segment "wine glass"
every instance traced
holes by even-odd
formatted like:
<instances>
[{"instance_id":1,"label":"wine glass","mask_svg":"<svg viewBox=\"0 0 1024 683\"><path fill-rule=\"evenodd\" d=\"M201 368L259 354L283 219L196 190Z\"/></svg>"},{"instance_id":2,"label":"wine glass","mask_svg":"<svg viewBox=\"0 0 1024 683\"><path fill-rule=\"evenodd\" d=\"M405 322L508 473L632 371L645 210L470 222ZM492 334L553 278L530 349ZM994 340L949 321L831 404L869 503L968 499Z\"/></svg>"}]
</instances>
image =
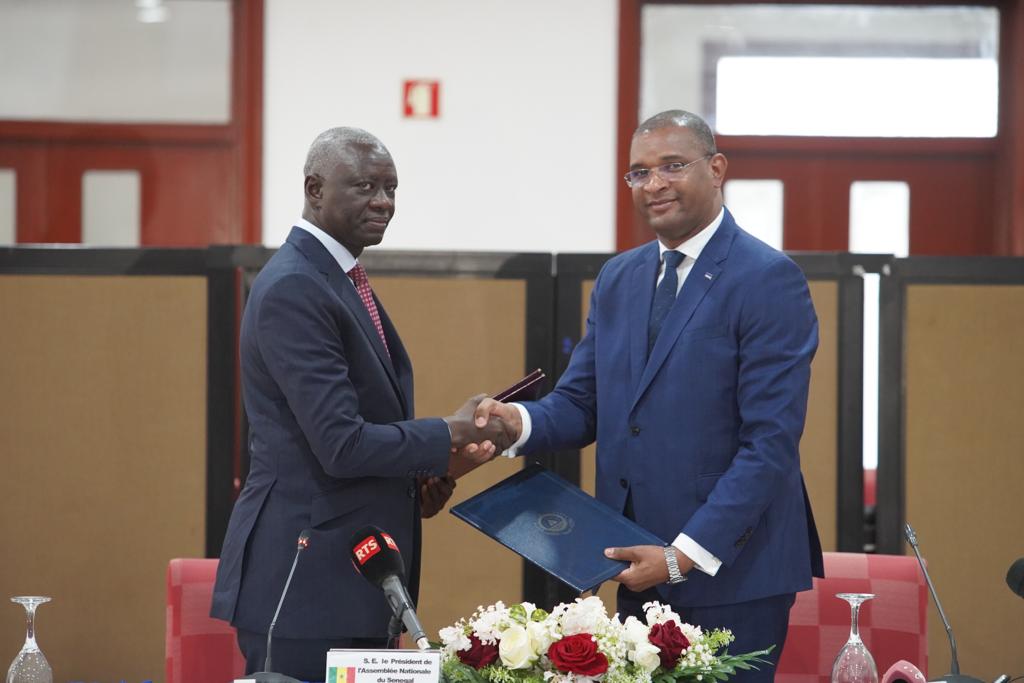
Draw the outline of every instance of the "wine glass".
<instances>
[{"instance_id":1,"label":"wine glass","mask_svg":"<svg viewBox=\"0 0 1024 683\"><path fill-rule=\"evenodd\" d=\"M53 683L53 676L51 667L36 642L34 625L36 608L40 605L50 601L51 597L37 596L12 596L11 601L22 605L26 611L27 629L25 642L21 650L12 662L7 674L6 683Z\"/></svg>"},{"instance_id":2,"label":"wine glass","mask_svg":"<svg viewBox=\"0 0 1024 683\"><path fill-rule=\"evenodd\" d=\"M831 683L878 683L878 674L875 662L859 635L858 617L861 604L876 597L872 594L846 593L838 593L836 597L847 601L851 608L851 629L849 639L838 654L834 662L831 677Z\"/></svg>"}]
</instances>

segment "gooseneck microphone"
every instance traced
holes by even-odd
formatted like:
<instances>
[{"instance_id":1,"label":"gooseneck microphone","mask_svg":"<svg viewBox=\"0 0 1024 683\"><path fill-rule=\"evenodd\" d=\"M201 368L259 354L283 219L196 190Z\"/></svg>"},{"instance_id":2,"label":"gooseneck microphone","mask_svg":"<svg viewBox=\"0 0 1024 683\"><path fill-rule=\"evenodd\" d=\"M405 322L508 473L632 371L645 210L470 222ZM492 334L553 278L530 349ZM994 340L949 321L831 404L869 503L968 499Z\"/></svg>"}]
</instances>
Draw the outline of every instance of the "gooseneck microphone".
<instances>
[{"instance_id":1,"label":"gooseneck microphone","mask_svg":"<svg viewBox=\"0 0 1024 683\"><path fill-rule=\"evenodd\" d=\"M351 559L356 570L366 579L382 589L395 617L402 622L419 649L424 650L429 649L429 642L416 614L414 606L405 587L404 572L404 564L398 547L392 537L374 525L368 525L355 532L351 538Z\"/></svg>"},{"instance_id":2,"label":"gooseneck microphone","mask_svg":"<svg viewBox=\"0 0 1024 683\"><path fill-rule=\"evenodd\" d=\"M1011 591L1024 599L1024 558L1020 558L1011 565L1006 576L1006 582Z\"/></svg>"},{"instance_id":3,"label":"gooseneck microphone","mask_svg":"<svg viewBox=\"0 0 1024 683\"><path fill-rule=\"evenodd\" d=\"M931 595L947 634L951 649L951 672L940 679L948 683L982 683L980 679L960 674L956 643L951 626L940 603L935 587L929 575L919 550L916 534L910 524L906 522L905 529L905 538L914 551L924 576Z\"/></svg>"},{"instance_id":4,"label":"gooseneck microphone","mask_svg":"<svg viewBox=\"0 0 1024 683\"><path fill-rule=\"evenodd\" d=\"M276 609L268 630L264 671L245 676L245 678L253 680L259 683L301 683L296 679L285 675L272 672L272 635L284 601L288 591L301 552L308 547L311 534L311 530L305 528L298 537L295 556Z\"/></svg>"}]
</instances>

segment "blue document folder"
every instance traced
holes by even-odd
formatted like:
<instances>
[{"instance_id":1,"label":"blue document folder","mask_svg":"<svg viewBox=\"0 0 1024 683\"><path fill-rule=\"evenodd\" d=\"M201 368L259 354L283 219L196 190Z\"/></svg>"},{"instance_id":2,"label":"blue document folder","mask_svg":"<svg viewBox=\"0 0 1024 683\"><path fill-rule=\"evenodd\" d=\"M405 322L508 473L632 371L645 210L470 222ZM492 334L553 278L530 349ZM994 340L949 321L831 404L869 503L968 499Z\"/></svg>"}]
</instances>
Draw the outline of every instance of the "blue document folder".
<instances>
[{"instance_id":1,"label":"blue document folder","mask_svg":"<svg viewBox=\"0 0 1024 683\"><path fill-rule=\"evenodd\" d=\"M615 576L627 567L629 563L605 558L604 548L640 545L664 545L664 541L573 485L539 465L534 464L450 509L452 513L578 591L595 590L603 582Z\"/></svg>"}]
</instances>

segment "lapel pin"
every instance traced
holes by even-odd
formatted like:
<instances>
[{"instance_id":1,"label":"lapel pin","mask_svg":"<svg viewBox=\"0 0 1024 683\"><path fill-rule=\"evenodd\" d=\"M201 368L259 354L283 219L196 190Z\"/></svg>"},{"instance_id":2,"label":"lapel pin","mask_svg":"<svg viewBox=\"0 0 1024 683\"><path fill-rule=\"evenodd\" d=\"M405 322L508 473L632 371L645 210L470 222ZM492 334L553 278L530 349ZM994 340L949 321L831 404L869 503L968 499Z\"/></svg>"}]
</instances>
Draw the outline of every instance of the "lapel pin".
<instances>
[{"instance_id":1,"label":"lapel pin","mask_svg":"<svg viewBox=\"0 0 1024 683\"><path fill-rule=\"evenodd\" d=\"M710 272L706 272L704 275L705 278L709 280L712 280L713 278L712 274Z\"/></svg>"}]
</instances>

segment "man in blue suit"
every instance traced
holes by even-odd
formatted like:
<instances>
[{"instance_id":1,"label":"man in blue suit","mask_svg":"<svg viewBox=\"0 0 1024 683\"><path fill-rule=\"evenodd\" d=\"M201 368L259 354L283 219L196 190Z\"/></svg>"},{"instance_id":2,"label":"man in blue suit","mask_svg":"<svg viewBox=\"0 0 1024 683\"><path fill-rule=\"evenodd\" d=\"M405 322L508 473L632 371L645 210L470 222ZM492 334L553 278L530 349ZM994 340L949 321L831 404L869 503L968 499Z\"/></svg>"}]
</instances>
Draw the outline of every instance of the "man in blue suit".
<instances>
[{"instance_id":1,"label":"man in blue suit","mask_svg":"<svg viewBox=\"0 0 1024 683\"><path fill-rule=\"evenodd\" d=\"M303 214L283 244L254 280L242 320L240 346L244 401L249 422L250 471L231 516L219 564L211 614L234 624L248 673L264 669L266 633L292 561L299 533L312 528L310 546L301 557L275 630L273 670L304 680L324 680L326 651L333 647L385 647L390 613L382 592L358 575L349 559L351 533L371 523L390 533L402 551L414 601L418 583L421 517L435 514L451 494L454 482L447 476L450 456L480 463L494 455L494 444L509 445L497 418L480 430L473 425L474 399L449 418L413 419L413 376L409 358L396 331L357 260L365 247L380 243L394 212L397 174L389 152L377 138L359 129L337 128L322 133L311 146L305 168Z\"/></svg>"},{"instance_id":2,"label":"man in blue suit","mask_svg":"<svg viewBox=\"0 0 1024 683\"><path fill-rule=\"evenodd\" d=\"M811 575L822 576L821 548L800 472L798 445L804 426L811 362L818 344L817 321L804 275L788 257L741 230L723 204L722 192L727 166L705 121L686 111L667 111L644 122L633 135L627 180L638 215L654 230L658 240L611 258L596 279L584 336L554 391L540 401L505 405L486 398L477 408L478 425L494 414L504 418L519 437L512 452L558 451L597 442L597 497L664 539L667 545L607 549L607 556L631 563L619 576L618 610L622 616L643 616L642 604L653 600L668 602L687 621L707 628L730 627L737 638L729 650L740 653L774 646L773 663L783 648L794 593L811 588ZM775 666L740 675L736 680L772 680Z\"/></svg>"}]
</instances>

